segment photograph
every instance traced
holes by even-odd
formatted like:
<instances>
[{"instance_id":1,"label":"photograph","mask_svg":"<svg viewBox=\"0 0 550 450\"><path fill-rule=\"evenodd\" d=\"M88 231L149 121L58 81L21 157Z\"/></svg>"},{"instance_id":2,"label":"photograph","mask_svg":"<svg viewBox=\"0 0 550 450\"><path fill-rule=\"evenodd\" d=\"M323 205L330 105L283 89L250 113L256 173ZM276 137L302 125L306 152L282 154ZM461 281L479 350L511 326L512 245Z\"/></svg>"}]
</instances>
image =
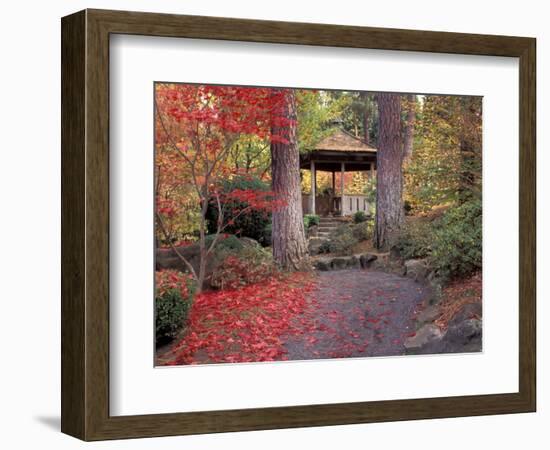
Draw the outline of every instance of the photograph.
<instances>
[{"instance_id":1,"label":"photograph","mask_svg":"<svg viewBox=\"0 0 550 450\"><path fill-rule=\"evenodd\" d=\"M34 2L5 2L0 30L3 40L2 201L3 313L2 429L0 448L71 450L282 450L387 449L424 450L431 444L451 450L474 448L540 450L549 439L550 389L539 388L550 375L550 306L550 236L550 182L550 131L544 124L550 120L550 31L546 3L527 0L506 9L501 2L464 1L448 7L434 0L373 2L281 0L274 4L243 0L190 2L110 0Z\"/></svg>"},{"instance_id":2,"label":"photograph","mask_svg":"<svg viewBox=\"0 0 550 450\"><path fill-rule=\"evenodd\" d=\"M154 82L154 90L155 292L155 366L402 356L426 354L482 352L482 100L480 96L333 90L305 88L213 85L178 82Z\"/></svg>"}]
</instances>

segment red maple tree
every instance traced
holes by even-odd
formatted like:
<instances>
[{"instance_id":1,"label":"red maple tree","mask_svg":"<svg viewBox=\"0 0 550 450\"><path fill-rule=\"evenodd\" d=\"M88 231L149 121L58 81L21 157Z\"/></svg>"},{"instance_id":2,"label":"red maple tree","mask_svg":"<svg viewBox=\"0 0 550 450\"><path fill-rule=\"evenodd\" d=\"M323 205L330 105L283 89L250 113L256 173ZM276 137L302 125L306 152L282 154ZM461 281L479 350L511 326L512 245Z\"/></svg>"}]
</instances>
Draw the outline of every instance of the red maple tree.
<instances>
[{"instance_id":1,"label":"red maple tree","mask_svg":"<svg viewBox=\"0 0 550 450\"><path fill-rule=\"evenodd\" d=\"M200 208L199 235L200 261L197 271L172 243L173 249L195 279L200 293L205 279L207 258L214 249L225 228L239 216L251 210L270 211L282 204L283 200L274 198L273 192L246 190L239 190L223 194L221 188L221 181L234 174L226 163L230 150L240 136L251 135L274 142L288 143L283 133L275 134L272 130L276 126L281 130L288 129L291 119L278 114L285 99L286 91L281 89L246 87L158 83L155 88L156 128L157 166L164 171L157 174L157 206L156 217L158 226L170 243L169 220L181 211L184 199L176 197L163 197L158 195L160 182L176 185L188 183L198 198ZM213 239L207 245L206 234L206 215L209 203L213 200L218 209L217 229ZM246 205L238 210L225 211L224 204L232 203L227 200L234 200ZM159 151L168 148L169 152Z\"/></svg>"}]
</instances>

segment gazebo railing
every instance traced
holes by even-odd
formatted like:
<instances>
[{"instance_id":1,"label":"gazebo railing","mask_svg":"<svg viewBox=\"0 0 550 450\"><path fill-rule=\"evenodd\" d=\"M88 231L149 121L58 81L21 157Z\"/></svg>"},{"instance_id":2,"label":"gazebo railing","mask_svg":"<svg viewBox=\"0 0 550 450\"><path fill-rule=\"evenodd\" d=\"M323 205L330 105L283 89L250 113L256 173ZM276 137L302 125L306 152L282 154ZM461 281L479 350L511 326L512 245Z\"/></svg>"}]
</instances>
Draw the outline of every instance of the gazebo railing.
<instances>
[{"instance_id":1,"label":"gazebo railing","mask_svg":"<svg viewBox=\"0 0 550 450\"><path fill-rule=\"evenodd\" d=\"M356 194L351 195L344 195L343 202L341 196L316 196L316 213L321 216L335 214L346 216L352 215L358 211L363 211L368 214L371 212L371 206L366 195ZM311 214L311 194L302 194L302 206L304 214Z\"/></svg>"},{"instance_id":2,"label":"gazebo railing","mask_svg":"<svg viewBox=\"0 0 550 450\"><path fill-rule=\"evenodd\" d=\"M351 195L344 195L342 203L343 206L339 209L344 213L341 214L345 216L352 215L359 211L362 211L368 214L370 211L370 205L366 195L356 194Z\"/></svg>"}]
</instances>

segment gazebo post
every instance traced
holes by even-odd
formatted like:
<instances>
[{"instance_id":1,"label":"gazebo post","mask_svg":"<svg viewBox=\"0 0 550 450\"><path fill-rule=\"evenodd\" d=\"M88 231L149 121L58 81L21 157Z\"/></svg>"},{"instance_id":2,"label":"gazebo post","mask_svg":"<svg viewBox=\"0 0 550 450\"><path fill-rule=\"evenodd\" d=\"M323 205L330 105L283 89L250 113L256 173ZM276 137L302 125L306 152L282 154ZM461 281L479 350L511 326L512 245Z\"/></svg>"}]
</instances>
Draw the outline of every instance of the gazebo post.
<instances>
[{"instance_id":1,"label":"gazebo post","mask_svg":"<svg viewBox=\"0 0 550 450\"><path fill-rule=\"evenodd\" d=\"M371 163L369 165L369 178L371 181L374 177L374 165L375 164Z\"/></svg>"},{"instance_id":2,"label":"gazebo post","mask_svg":"<svg viewBox=\"0 0 550 450\"><path fill-rule=\"evenodd\" d=\"M329 212L332 216L334 214L335 206L335 198L336 194L335 185L335 172L336 171L332 170L332 192L330 200L330 210Z\"/></svg>"},{"instance_id":3,"label":"gazebo post","mask_svg":"<svg viewBox=\"0 0 550 450\"><path fill-rule=\"evenodd\" d=\"M341 165L341 211L341 215L344 216L344 208L345 206L344 197L345 181L344 183L345 177L345 162L342 162Z\"/></svg>"},{"instance_id":4,"label":"gazebo post","mask_svg":"<svg viewBox=\"0 0 550 450\"><path fill-rule=\"evenodd\" d=\"M311 212L312 214L316 214L315 200L316 194L316 176L315 163L313 159L311 162Z\"/></svg>"}]
</instances>

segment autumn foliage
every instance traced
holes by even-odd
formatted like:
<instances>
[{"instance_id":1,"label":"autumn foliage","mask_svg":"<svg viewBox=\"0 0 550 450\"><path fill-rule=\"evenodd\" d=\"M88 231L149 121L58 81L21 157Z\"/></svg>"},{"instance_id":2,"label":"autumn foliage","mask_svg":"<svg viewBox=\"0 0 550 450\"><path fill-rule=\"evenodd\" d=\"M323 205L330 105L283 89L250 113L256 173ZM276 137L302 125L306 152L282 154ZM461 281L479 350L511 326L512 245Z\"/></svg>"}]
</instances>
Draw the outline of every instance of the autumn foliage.
<instances>
[{"instance_id":1,"label":"autumn foliage","mask_svg":"<svg viewBox=\"0 0 550 450\"><path fill-rule=\"evenodd\" d=\"M184 339L176 344L166 365L191 364L206 362L242 362L286 360L283 336L303 333L307 324L297 319L309 308L308 295L314 287L314 283L309 274L295 273L284 277L273 277L261 284L255 284L235 290L226 290L205 292L197 296L190 312L188 330Z\"/></svg>"},{"instance_id":2,"label":"autumn foliage","mask_svg":"<svg viewBox=\"0 0 550 450\"><path fill-rule=\"evenodd\" d=\"M429 278L448 284L436 324L444 329L454 313L467 303L479 301L481 294L481 98L470 97L419 95L380 94L170 83L155 84L155 235L158 267L176 267L180 270L156 271L157 364L164 365L274 361L309 358L403 355L405 339L415 336L414 316L423 309L429 289L402 277L391 277L345 266L347 270L323 273L307 272L319 258L355 255L358 247L372 250L373 240L390 251L374 255L377 267L384 268L385 258L418 259L429 268ZM377 207L368 212L376 215L374 237L372 221L357 213L356 224L342 223L310 230L312 236L326 237L317 251L333 255L315 256L304 235L302 193L311 191L311 174L307 170L300 173L300 154L310 150L337 126L377 148L376 164L369 173L318 171L317 192L333 201L343 180L345 184L343 195L362 195ZM420 221L440 209L445 212L438 220Z\"/></svg>"},{"instance_id":3,"label":"autumn foliage","mask_svg":"<svg viewBox=\"0 0 550 450\"><path fill-rule=\"evenodd\" d=\"M159 83L155 87L156 127L155 139L157 154L156 200L157 238L173 245L175 223L188 211L193 211L199 228L200 264L197 271L183 256L179 255L197 282L200 292L204 284L207 257L214 249L218 241L217 237L241 215L250 210L271 210L281 203L269 192L246 190L234 190L228 194L219 189L223 181L237 174L236 170L227 164L231 149L242 136L253 136L258 139L286 143L285 131L294 121L279 113L286 97L286 89L255 88L249 87ZM212 198L218 209L215 238L206 246L206 235L207 231L206 214ZM246 204L245 210L224 211L223 204ZM276 125L281 132L277 134L272 131ZM196 206L191 208L190 202Z\"/></svg>"}]
</instances>

